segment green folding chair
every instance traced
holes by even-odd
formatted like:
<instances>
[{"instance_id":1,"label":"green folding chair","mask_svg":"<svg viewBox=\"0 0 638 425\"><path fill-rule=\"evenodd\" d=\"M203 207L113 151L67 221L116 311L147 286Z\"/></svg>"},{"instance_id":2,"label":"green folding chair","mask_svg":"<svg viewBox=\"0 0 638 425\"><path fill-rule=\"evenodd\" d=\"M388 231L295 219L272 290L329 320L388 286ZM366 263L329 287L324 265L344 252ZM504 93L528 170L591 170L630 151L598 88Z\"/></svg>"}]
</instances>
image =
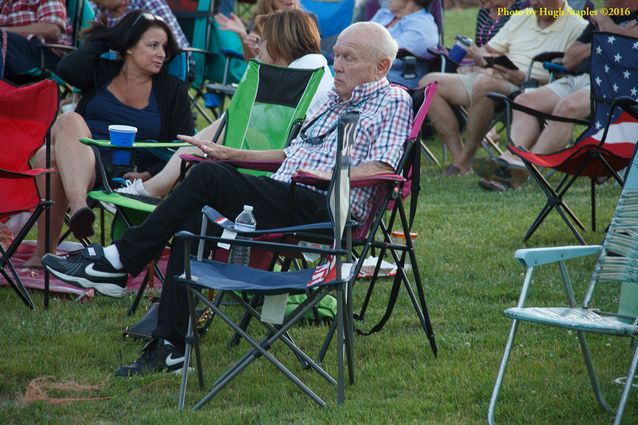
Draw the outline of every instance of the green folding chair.
<instances>
[{"instance_id":1,"label":"green folding chair","mask_svg":"<svg viewBox=\"0 0 638 425\"><path fill-rule=\"evenodd\" d=\"M239 149L265 150L282 149L297 134L323 75L324 69L308 70L287 68L261 63L252 59L222 121L215 139L223 137L219 142L231 147ZM112 189L103 176L104 188L88 193L89 198L99 201L113 204L117 208L116 218L111 228L111 238L116 239L128 228L143 221L147 214L154 210L159 200L140 196L119 194ZM173 148L190 145L183 143L136 142L130 149ZM128 314L134 314L148 283L145 279ZM100 141L84 138L80 142L91 146L104 148L111 147L109 141ZM250 173L264 174L273 169L263 166L261 171L245 171ZM163 281L161 271L155 267L155 274ZM185 155L186 159L195 160L202 159L189 155ZM96 148L96 158L100 153Z\"/></svg>"},{"instance_id":2,"label":"green folding chair","mask_svg":"<svg viewBox=\"0 0 638 425\"><path fill-rule=\"evenodd\" d=\"M488 409L488 422L493 425L496 403L518 327L520 321L566 329L577 334L589 377L598 403L610 413L614 412L603 396L593 365L585 334L592 333L626 337L638 336L638 252L638 164L634 157L620 199L604 242L602 246L575 246L523 249L516 251L515 256L527 269L517 307L505 309L504 314L513 321ZM524 307L536 266L558 263L568 305L564 307ZM565 261L593 254L600 254L582 305L577 305ZM616 413L614 424L620 424L638 364L638 346L635 346L623 391ZM617 313L602 311L593 306L594 295L598 300L603 289L617 296L620 285ZM599 283L615 284L599 288Z\"/></svg>"}]
</instances>

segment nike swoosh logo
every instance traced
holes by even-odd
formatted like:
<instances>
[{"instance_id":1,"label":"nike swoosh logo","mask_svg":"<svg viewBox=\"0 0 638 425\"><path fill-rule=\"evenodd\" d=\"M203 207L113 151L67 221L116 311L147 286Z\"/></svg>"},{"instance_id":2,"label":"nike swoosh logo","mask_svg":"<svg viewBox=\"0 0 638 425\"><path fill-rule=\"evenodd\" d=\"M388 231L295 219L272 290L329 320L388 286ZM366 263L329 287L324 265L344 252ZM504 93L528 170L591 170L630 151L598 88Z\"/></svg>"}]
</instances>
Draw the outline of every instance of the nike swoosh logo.
<instances>
[{"instance_id":1,"label":"nike swoosh logo","mask_svg":"<svg viewBox=\"0 0 638 425\"><path fill-rule=\"evenodd\" d=\"M120 277L126 274L121 272L117 273L114 273L98 271L94 269L94 264L92 263L88 265L87 265L85 269L85 273L90 276L106 278L119 277Z\"/></svg>"},{"instance_id":2,"label":"nike swoosh logo","mask_svg":"<svg viewBox=\"0 0 638 425\"><path fill-rule=\"evenodd\" d=\"M184 356L175 358L173 358L173 354L171 353L165 360L165 362L166 366L171 367L184 362Z\"/></svg>"}]
</instances>

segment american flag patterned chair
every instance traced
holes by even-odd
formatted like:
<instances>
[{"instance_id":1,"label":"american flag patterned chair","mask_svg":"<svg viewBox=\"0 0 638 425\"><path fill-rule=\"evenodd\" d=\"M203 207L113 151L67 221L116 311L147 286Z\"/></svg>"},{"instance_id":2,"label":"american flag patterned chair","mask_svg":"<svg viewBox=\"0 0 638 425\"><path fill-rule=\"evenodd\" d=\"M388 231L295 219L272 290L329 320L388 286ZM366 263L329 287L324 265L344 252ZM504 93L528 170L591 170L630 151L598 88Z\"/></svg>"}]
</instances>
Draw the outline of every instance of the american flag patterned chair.
<instances>
[{"instance_id":1,"label":"american flag patterned chair","mask_svg":"<svg viewBox=\"0 0 638 425\"><path fill-rule=\"evenodd\" d=\"M613 177L619 184L623 185L623 179L619 172L629 165L638 137L638 118L633 105L638 98L638 39L607 33L595 33L592 41L591 64L591 121L577 120L545 114L514 103L502 96L494 94L494 98L502 99L506 104L507 122L511 122L511 110L516 109L543 119L589 125L587 129L580 135L573 146L550 154L535 154L515 145L508 134L509 142L508 149L521 158L533 177L548 198L546 203L524 236L523 241L528 240L552 210L556 210L581 244L586 243L576 227L585 230L584 226L564 201L565 195L578 177L589 177L591 182L591 199L592 227L595 231L596 205L595 186L597 182ZM538 168L553 169L565 174L554 187Z\"/></svg>"}]
</instances>

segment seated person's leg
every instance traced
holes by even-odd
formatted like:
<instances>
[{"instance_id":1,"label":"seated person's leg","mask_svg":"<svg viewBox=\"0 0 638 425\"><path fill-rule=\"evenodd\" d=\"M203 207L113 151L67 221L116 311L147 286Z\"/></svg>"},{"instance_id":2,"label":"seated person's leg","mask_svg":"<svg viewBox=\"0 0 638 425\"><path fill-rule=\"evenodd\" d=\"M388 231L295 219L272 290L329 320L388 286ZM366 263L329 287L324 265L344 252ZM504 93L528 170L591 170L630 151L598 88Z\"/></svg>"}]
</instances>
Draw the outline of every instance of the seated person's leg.
<instances>
[{"instance_id":1,"label":"seated person's leg","mask_svg":"<svg viewBox=\"0 0 638 425\"><path fill-rule=\"evenodd\" d=\"M49 252L54 252L59 238L68 206L68 201L58 172L50 175L51 189L50 196L54 202L50 209L51 213L50 225L49 229L50 241ZM41 258L45 252L45 239L46 235L44 231L45 225L45 216L43 213L39 218L37 223L38 229L37 244L33 256L25 262L24 267L41 267ZM46 151L44 146L38 150L33 159L33 166L36 168L46 168ZM46 180L45 176L39 176L36 180L39 193L44 194L46 189ZM55 159L54 150L52 147L51 152L51 167L57 170L57 165ZM55 124L52 129L53 136L51 142L54 142L57 129Z\"/></svg>"},{"instance_id":2,"label":"seated person's leg","mask_svg":"<svg viewBox=\"0 0 638 425\"><path fill-rule=\"evenodd\" d=\"M470 74L461 76L457 74L433 73L429 73L421 80L420 85L424 85L434 81L439 81L439 88L433 99L428 115L429 119L435 130L442 138L454 158L461 154L462 144L460 134L460 127L453 110L451 106L460 105L469 105L470 99L468 92L464 87L463 81L469 78Z\"/></svg>"},{"instance_id":3,"label":"seated person's leg","mask_svg":"<svg viewBox=\"0 0 638 425\"><path fill-rule=\"evenodd\" d=\"M552 153L565 148L571 139L574 126L574 124L553 121L549 121L547 126L541 134L537 142L532 149L533 152L540 154ZM590 113L590 89L588 87L579 90L560 101L552 112L553 115L561 116L580 119L584 119L588 117Z\"/></svg>"},{"instance_id":4,"label":"seated person's leg","mask_svg":"<svg viewBox=\"0 0 638 425\"><path fill-rule=\"evenodd\" d=\"M92 149L78 141L82 137L91 137L91 133L82 116L74 112L70 112L56 119L56 129L53 133L55 154L57 168L71 211L71 219L70 226L75 237L80 238L91 236L93 232L92 226L94 218L92 211L87 206L86 199L88 191L95 186L95 166L96 160Z\"/></svg>"},{"instance_id":5,"label":"seated person's leg","mask_svg":"<svg viewBox=\"0 0 638 425\"><path fill-rule=\"evenodd\" d=\"M512 140L516 145L530 150L538 140L541 130L540 122L535 116L518 111L513 111L511 127L511 136ZM560 100L559 96L547 86L520 94L515 100L516 103L545 113L551 113ZM511 163L523 164L519 158L507 151L501 157Z\"/></svg>"},{"instance_id":6,"label":"seated person's leg","mask_svg":"<svg viewBox=\"0 0 638 425\"><path fill-rule=\"evenodd\" d=\"M486 96L489 92L495 92L507 95L518 89L515 85L499 77L484 72L475 77L472 87L471 102L468 119L466 143L460 156L455 159L453 164L461 170L466 171L470 170L470 162L473 158L480 145L481 141L489 129L494 112L495 102Z\"/></svg>"}]
</instances>

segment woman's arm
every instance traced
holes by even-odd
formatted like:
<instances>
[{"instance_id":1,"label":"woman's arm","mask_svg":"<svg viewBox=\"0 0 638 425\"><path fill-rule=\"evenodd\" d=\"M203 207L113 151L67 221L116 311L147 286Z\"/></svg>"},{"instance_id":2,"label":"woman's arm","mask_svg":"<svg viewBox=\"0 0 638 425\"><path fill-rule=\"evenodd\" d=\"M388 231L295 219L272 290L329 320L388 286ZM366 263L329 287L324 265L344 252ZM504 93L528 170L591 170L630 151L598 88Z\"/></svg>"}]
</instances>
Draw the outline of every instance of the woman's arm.
<instances>
[{"instance_id":1,"label":"woman's arm","mask_svg":"<svg viewBox=\"0 0 638 425\"><path fill-rule=\"evenodd\" d=\"M104 41L98 40L88 42L80 48L64 56L60 61L57 67L57 72L65 81L83 91L95 88L97 81L98 73L105 75L111 67L116 66L115 62L106 60L99 58L102 54L108 52L109 48Z\"/></svg>"}]
</instances>

